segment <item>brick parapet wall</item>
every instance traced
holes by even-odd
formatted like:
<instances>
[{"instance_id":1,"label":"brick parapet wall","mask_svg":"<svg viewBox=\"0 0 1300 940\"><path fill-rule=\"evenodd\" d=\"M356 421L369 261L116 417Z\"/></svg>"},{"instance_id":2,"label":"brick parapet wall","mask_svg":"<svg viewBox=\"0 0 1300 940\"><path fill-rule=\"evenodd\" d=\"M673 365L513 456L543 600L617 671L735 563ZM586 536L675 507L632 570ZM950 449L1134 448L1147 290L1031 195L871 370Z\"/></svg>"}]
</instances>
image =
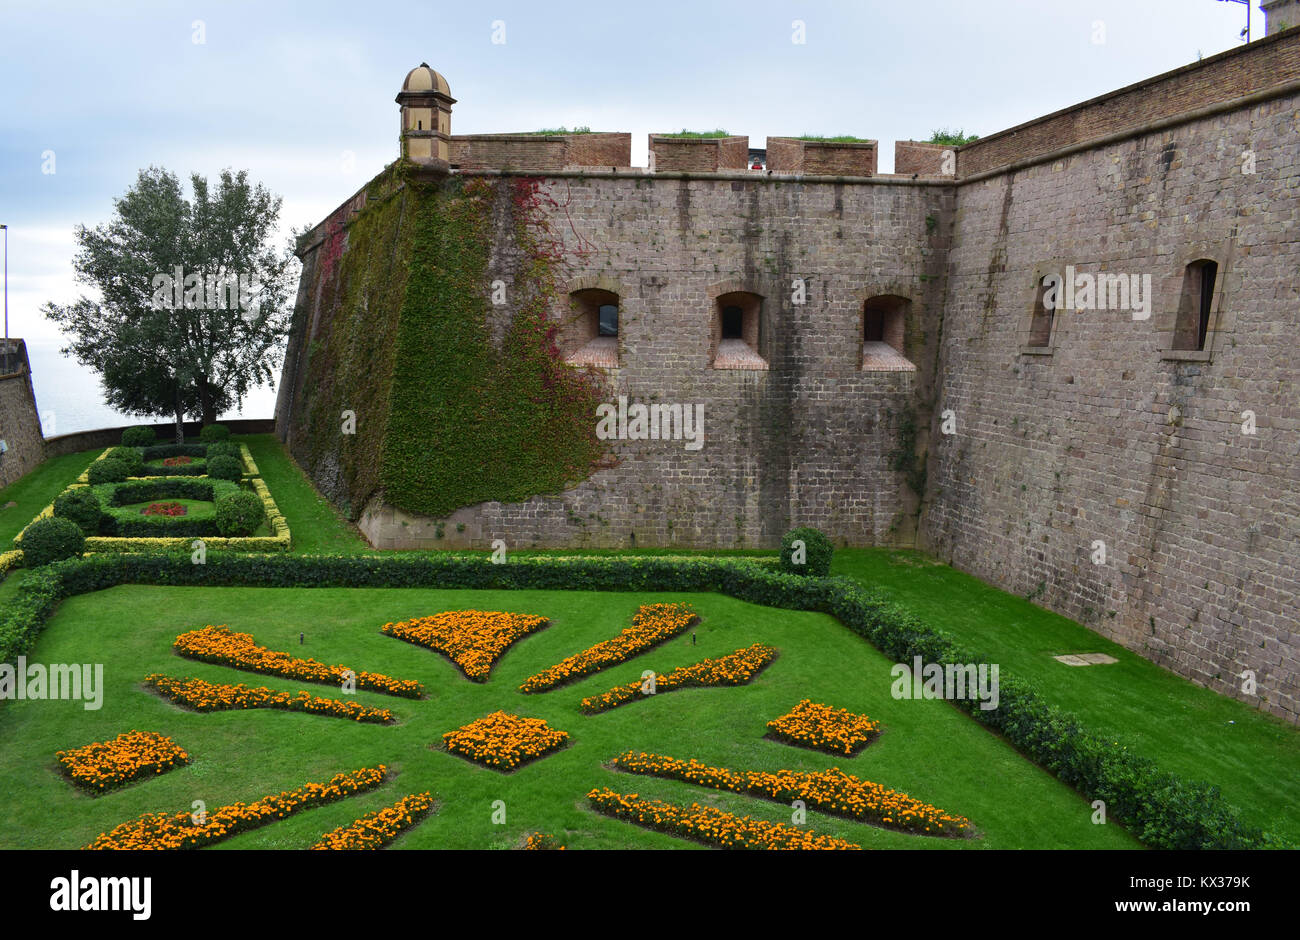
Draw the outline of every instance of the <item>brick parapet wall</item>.
<instances>
[{"instance_id":1,"label":"brick parapet wall","mask_svg":"<svg viewBox=\"0 0 1300 940\"><path fill-rule=\"evenodd\" d=\"M748 137L737 136L718 138L681 138L650 134L649 139L649 149L652 155L652 166L655 171L711 172L723 170L745 170L748 165Z\"/></svg>"},{"instance_id":2,"label":"brick parapet wall","mask_svg":"<svg viewBox=\"0 0 1300 940\"><path fill-rule=\"evenodd\" d=\"M575 166L628 167L631 161L631 135L627 133L592 133L563 135L511 134L465 135L451 137L451 166L467 169L507 169L545 171L555 171Z\"/></svg>"},{"instance_id":3,"label":"brick parapet wall","mask_svg":"<svg viewBox=\"0 0 1300 940\"><path fill-rule=\"evenodd\" d=\"M792 138L768 137L766 144L768 159L767 168L774 172L826 176L871 177L877 173L877 141L847 142L813 141Z\"/></svg>"},{"instance_id":4,"label":"brick parapet wall","mask_svg":"<svg viewBox=\"0 0 1300 940\"><path fill-rule=\"evenodd\" d=\"M967 177L1026 159L1149 124L1300 79L1300 28L1259 39L1245 46L1157 76L977 140L957 149L957 175Z\"/></svg>"}]
</instances>

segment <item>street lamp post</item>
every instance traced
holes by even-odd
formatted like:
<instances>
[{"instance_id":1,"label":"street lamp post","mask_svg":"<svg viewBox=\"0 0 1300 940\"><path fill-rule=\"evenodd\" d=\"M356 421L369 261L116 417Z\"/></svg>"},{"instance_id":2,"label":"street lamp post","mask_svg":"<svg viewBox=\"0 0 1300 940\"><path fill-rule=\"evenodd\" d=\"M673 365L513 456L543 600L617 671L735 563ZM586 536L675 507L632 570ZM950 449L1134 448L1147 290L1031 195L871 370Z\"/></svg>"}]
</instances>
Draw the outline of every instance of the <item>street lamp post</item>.
<instances>
[{"instance_id":1,"label":"street lamp post","mask_svg":"<svg viewBox=\"0 0 1300 940\"><path fill-rule=\"evenodd\" d=\"M4 230L4 348L6 356L9 351L8 308L7 299L7 252L8 228L6 224L0 224L0 230Z\"/></svg>"}]
</instances>

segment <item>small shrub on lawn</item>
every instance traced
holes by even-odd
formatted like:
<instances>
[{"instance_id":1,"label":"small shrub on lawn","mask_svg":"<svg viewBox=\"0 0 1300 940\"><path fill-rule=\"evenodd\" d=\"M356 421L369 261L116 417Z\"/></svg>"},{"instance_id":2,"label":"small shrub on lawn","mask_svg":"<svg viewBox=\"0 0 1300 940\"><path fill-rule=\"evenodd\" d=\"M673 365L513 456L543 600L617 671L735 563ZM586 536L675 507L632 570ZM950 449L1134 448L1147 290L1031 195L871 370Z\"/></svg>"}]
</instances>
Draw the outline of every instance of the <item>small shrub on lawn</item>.
<instances>
[{"instance_id":1,"label":"small shrub on lawn","mask_svg":"<svg viewBox=\"0 0 1300 940\"><path fill-rule=\"evenodd\" d=\"M122 461L114 458L105 458L96 461L90 466L87 476L88 482L92 485L123 482L130 474L130 467Z\"/></svg>"},{"instance_id":2,"label":"small shrub on lawn","mask_svg":"<svg viewBox=\"0 0 1300 940\"><path fill-rule=\"evenodd\" d=\"M137 476L144 468L144 459L140 450L133 447L117 447L110 450L104 460L117 460L127 466L129 476Z\"/></svg>"},{"instance_id":3,"label":"small shrub on lawn","mask_svg":"<svg viewBox=\"0 0 1300 940\"><path fill-rule=\"evenodd\" d=\"M70 520L86 535L98 535L103 510L99 499L89 487L78 487L61 493L55 500L53 506L53 513L56 518Z\"/></svg>"},{"instance_id":4,"label":"small shrub on lawn","mask_svg":"<svg viewBox=\"0 0 1300 940\"><path fill-rule=\"evenodd\" d=\"M228 428L219 424L212 424L202 428L199 437L200 442L208 444L224 441L229 438L230 432Z\"/></svg>"},{"instance_id":5,"label":"small shrub on lawn","mask_svg":"<svg viewBox=\"0 0 1300 940\"><path fill-rule=\"evenodd\" d=\"M122 446L131 448L151 446L156 442L155 430L151 427L137 426L124 429L122 436Z\"/></svg>"},{"instance_id":6,"label":"small shrub on lawn","mask_svg":"<svg viewBox=\"0 0 1300 940\"><path fill-rule=\"evenodd\" d=\"M206 458L211 459L220 456L228 456L237 459L241 459L241 452L238 444L227 440L214 443L207 446Z\"/></svg>"},{"instance_id":7,"label":"small shrub on lawn","mask_svg":"<svg viewBox=\"0 0 1300 940\"><path fill-rule=\"evenodd\" d=\"M816 528L808 527L800 527L790 530L783 538L781 544L780 564L781 570L787 573L817 577L829 576L833 554L833 547L826 535ZM794 542L802 542L802 559L796 546Z\"/></svg>"},{"instance_id":8,"label":"small shrub on lawn","mask_svg":"<svg viewBox=\"0 0 1300 940\"><path fill-rule=\"evenodd\" d=\"M23 534L21 540L25 566L32 568L81 555L84 549L85 536L81 528L70 519L53 517L38 520L30 525Z\"/></svg>"},{"instance_id":9,"label":"small shrub on lawn","mask_svg":"<svg viewBox=\"0 0 1300 940\"><path fill-rule=\"evenodd\" d=\"M242 491L221 496L215 502L215 518L219 534L228 537L241 537L251 535L265 519L265 508L260 498L254 493Z\"/></svg>"},{"instance_id":10,"label":"small shrub on lawn","mask_svg":"<svg viewBox=\"0 0 1300 940\"><path fill-rule=\"evenodd\" d=\"M241 461L233 457L221 455L213 458L207 462L208 475L215 478L233 481L241 480L243 473L243 466Z\"/></svg>"}]
</instances>

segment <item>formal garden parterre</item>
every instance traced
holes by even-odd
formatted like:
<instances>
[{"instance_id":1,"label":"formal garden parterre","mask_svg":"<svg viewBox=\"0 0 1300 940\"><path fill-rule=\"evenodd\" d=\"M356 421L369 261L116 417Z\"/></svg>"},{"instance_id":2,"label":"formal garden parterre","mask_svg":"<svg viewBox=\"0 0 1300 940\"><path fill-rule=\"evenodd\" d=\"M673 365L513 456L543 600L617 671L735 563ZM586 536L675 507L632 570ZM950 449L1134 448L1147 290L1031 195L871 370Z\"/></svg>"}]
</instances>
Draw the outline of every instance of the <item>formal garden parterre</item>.
<instances>
[{"instance_id":1,"label":"formal garden parterre","mask_svg":"<svg viewBox=\"0 0 1300 940\"><path fill-rule=\"evenodd\" d=\"M277 846L379 848L403 833L403 847L517 847L545 831L556 844L603 845L666 846L682 838L715 846L817 848L1013 845L1071 844L1230 847L1282 845L1279 838L1243 824L1214 791L1173 777L1045 706L1022 683L1003 681L1001 703L990 715L963 703L898 703L875 691L863 697L837 676L845 661L973 661L948 641L844 579L810 577L755 559L518 558L499 566L483 558L428 555L331 557L231 554L217 549L196 565L187 554L95 551L28 571L0 616L0 646L8 659L31 650L47 620L54 629L38 643L55 654L85 648L118 675L104 719L187 741L186 755L215 769L234 799L215 802L218 826L197 825L188 813L157 813L158 802L188 805L177 788L194 764L177 760L167 773L140 773L147 786L108 786L94 805L142 806L134 821L85 833L98 847L192 847L230 838L234 847ZM462 815L424 812L434 801L482 800L497 790L471 762L510 772L506 800L547 805L537 828L513 836ZM284 789L283 775L297 766L300 779L329 779L340 763L381 768L388 805L365 815L327 806L370 786L317 800L330 784ZM712 686L714 690L665 700L642 694L644 680L609 687L599 672L637 659L661 690ZM178 632L162 611L185 609L182 597L232 613L197 621L228 624ZM426 658L391 640L394 624L437 624L421 644L448 658ZM277 683L314 682L337 686L363 675L381 680L323 697ZM20 832L38 832L20 794L0 799ZM39 738L46 754L78 743L56 720ZM1106 798L1117 826L1091 826L1086 797ZM1000 800L964 784L986 767L996 768ZM171 481L147 474L91 483L84 490ZM648 704L599 719L600 726L571 723L639 697ZM265 777L272 796L241 805L238 789ZM179 653L209 671L184 678L171 676ZM259 672L271 684L258 688L227 681L240 671ZM513 608L511 593L529 613L494 624L482 617ZM638 794L623 794L609 775L639 774ZM9 702L0 711L0 726L33 704ZM66 812L86 818L67 830L85 832L93 814L67 803ZM855 764L864 742L872 743L872 773ZM812 749L824 749L854 772L820 762ZM806 803L809 820L792 822L788 805ZM537 695L572 683L577 698ZM700 790L716 794L718 806L692 803ZM21 767L27 741L6 744ZM116 508L143 508L123 501L145 491L128 487ZM329 662L365 663L376 671L364 673ZM280 652L296 641L308 645L302 656ZM513 714L525 702L546 717ZM318 809L300 822L300 798ZM315 715L349 718L305 726ZM1043 778L1026 755L1056 775ZM114 612L133 610L129 627ZM248 748L264 763L243 763ZM114 744L109 731L94 746Z\"/></svg>"}]
</instances>

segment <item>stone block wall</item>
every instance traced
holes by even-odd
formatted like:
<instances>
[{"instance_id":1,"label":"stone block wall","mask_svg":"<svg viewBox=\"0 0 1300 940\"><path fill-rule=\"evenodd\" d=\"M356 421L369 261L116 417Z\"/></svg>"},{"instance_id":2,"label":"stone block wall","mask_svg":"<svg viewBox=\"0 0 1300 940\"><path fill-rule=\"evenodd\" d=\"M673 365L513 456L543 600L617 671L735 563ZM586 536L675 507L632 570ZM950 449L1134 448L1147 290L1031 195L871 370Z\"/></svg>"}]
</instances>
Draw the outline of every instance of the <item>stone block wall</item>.
<instances>
[{"instance_id":1,"label":"stone block wall","mask_svg":"<svg viewBox=\"0 0 1300 940\"><path fill-rule=\"evenodd\" d=\"M9 484L33 469L45 459L44 443L30 376L30 368L24 342L20 339L9 339L10 349L4 355L5 367L4 374L0 374L0 439L5 441L7 449L0 457L0 487Z\"/></svg>"},{"instance_id":2,"label":"stone block wall","mask_svg":"<svg viewBox=\"0 0 1300 940\"><path fill-rule=\"evenodd\" d=\"M933 382L946 233L952 213L952 188L929 185L850 185L752 180L591 177L552 180L547 183L578 235L595 247L591 255L577 261L566 290L599 287L619 296L619 368L608 373L606 400L704 407L704 446L688 451L685 440L626 440L613 442L619 463L564 493L513 504L488 503L463 509L447 519L421 519L374 500L358 523L376 547L486 547L497 537L514 546L774 546L793 524L817 525L840 544L910 542L916 499L888 457L899 447L901 423L910 410L928 427L928 389ZM919 372L862 371L862 304L877 293L912 297L911 357L928 365ZM714 369L709 358L717 297L740 289L762 296L760 351L770 366L766 371ZM511 251L503 250L488 280L513 278ZM806 280L807 303L794 305L790 284L795 277ZM944 220L932 233L926 217Z\"/></svg>"},{"instance_id":3,"label":"stone block wall","mask_svg":"<svg viewBox=\"0 0 1300 940\"><path fill-rule=\"evenodd\" d=\"M1296 272L1296 227L1300 214L1300 99L1295 94L960 186L943 324L942 375L935 410L952 409L957 433L932 437L929 502L922 523L923 544L941 557L989 582L1062 612L1184 676L1294 721L1300 714L1300 375L1295 356L1300 290ZM1132 310L1057 310L1048 350L1023 349L1037 278L1067 265L1082 273L1150 276L1154 298L1150 319L1135 319ZM1220 283L1206 353L1171 353L1172 330L1187 263L1201 257L1218 261ZM1256 673L1258 695L1242 692L1246 670ZM1244 172L1241 154L1255 152L1255 173ZM1253 414L1255 434L1242 433Z\"/></svg>"}]
</instances>

